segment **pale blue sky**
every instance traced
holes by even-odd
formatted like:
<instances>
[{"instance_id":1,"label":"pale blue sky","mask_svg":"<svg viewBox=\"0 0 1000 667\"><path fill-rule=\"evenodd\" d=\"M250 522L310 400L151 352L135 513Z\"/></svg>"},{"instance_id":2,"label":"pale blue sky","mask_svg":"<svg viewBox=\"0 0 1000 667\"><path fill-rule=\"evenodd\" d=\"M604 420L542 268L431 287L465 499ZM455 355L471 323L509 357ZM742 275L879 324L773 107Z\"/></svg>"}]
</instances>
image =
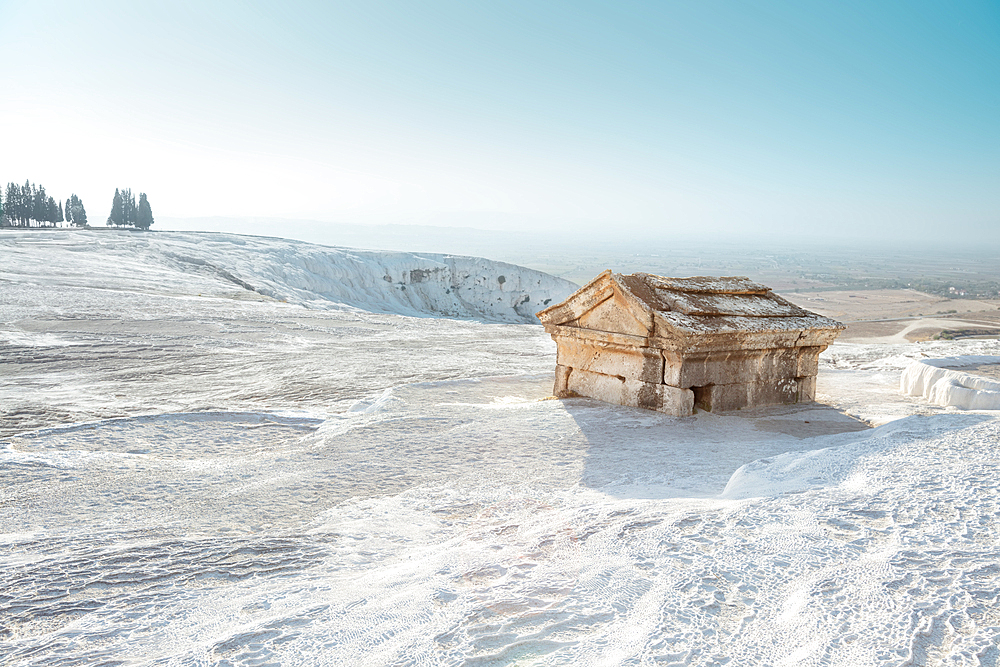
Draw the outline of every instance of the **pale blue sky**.
<instances>
[{"instance_id":1,"label":"pale blue sky","mask_svg":"<svg viewBox=\"0 0 1000 667\"><path fill-rule=\"evenodd\" d=\"M359 223L393 222L523 228L584 229L611 224L620 234L640 235L643 229L809 233L824 230L845 234L996 235L1000 217L1000 2L383 2L337 3L0 1L0 181L40 181L57 197L81 194L93 219L103 221L115 186L147 192L158 216L260 215Z\"/></svg>"}]
</instances>

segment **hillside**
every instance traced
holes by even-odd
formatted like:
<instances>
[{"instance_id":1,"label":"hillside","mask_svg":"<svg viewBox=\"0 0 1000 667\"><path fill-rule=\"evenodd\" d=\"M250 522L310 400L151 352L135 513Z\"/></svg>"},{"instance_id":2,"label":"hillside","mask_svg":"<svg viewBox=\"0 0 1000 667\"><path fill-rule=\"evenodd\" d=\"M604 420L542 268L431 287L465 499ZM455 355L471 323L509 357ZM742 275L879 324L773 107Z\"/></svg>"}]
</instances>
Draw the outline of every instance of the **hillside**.
<instances>
[{"instance_id":1,"label":"hillside","mask_svg":"<svg viewBox=\"0 0 1000 667\"><path fill-rule=\"evenodd\" d=\"M416 316L439 316L480 319L484 321L538 323L533 313L554 301L560 301L578 287L571 282L513 264L457 255L362 250L332 247L282 239L201 232L136 233L125 231L64 230L37 232L9 231L0 233L0 279L29 276L46 284L179 295L225 296L246 299L260 296L319 309L357 310Z\"/></svg>"}]
</instances>

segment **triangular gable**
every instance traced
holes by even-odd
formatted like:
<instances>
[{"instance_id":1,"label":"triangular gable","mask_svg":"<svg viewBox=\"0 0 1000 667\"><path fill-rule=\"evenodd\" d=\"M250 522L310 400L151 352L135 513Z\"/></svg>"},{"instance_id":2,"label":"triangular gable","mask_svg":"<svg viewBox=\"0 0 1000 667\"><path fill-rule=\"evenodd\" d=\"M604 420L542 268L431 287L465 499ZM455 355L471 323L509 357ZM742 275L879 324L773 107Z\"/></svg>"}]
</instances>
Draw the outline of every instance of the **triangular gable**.
<instances>
[{"instance_id":1,"label":"triangular gable","mask_svg":"<svg viewBox=\"0 0 1000 667\"><path fill-rule=\"evenodd\" d=\"M652 334L652 312L635 308L622 290L614 289L611 296L580 316L576 322L579 327L585 329L647 337ZM640 318L635 315L639 312Z\"/></svg>"},{"instance_id":2,"label":"triangular gable","mask_svg":"<svg viewBox=\"0 0 1000 667\"><path fill-rule=\"evenodd\" d=\"M616 275L606 270L563 302L538 312L537 316L543 324L550 325L576 327L592 330L649 337L653 329L653 311L620 285Z\"/></svg>"}]
</instances>

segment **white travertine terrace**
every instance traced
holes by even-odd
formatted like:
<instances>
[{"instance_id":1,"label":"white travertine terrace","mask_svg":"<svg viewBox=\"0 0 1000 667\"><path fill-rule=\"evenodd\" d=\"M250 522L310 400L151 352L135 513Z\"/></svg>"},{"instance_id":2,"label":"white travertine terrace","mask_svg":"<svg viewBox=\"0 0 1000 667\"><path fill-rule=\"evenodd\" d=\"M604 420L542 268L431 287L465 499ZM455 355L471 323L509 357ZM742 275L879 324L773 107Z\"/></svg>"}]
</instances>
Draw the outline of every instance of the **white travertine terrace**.
<instances>
[{"instance_id":1,"label":"white travertine terrace","mask_svg":"<svg viewBox=\"0 0 1000 667\"><path fill-rule=\"evenodd\" d=\"M716 411L814 400L819 355L844 328L840 323L805 310L774 294L771 290L744 277L667 278L643 273L624 275L606 271L565 300L536 314L558 345L554 394L561 397L582 395L612 403L652 409L679 416L691 415L695 407Z\"/></svg>"},{"instance_id":2,"label":"white travertine terrace","mask_svg":"<svg viewBox=\"0 0 1000 667\"><path fill-rule=\"evenodd\" d=\"M922 396L933 404L972 410L1000 410L1000 382L978 375L953 369L988 364L1000 364L1000 356L965 355L961 356L915 360L901 373L900 386L902 393L914 396Z\"/></svg>"}]
</instances>

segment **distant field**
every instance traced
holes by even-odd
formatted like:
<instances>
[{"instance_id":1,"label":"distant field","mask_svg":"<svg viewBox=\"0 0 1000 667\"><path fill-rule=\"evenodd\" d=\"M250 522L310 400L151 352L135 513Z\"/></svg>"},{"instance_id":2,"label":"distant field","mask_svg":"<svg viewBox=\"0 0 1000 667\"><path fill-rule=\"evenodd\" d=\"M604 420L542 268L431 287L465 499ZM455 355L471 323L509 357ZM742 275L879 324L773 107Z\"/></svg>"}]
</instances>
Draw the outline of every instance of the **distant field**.
<instances>
[{"instance_id":1,"label":"distant field","mask_svg":"<svg viewBox=\"0 0 1000 667\"><path fill-rule=\"evenodd\" d=\"M820 314L846 322L854 322L892 319L909 317L948 316L960 317L967 316L981 317L1000 312L1000 300L948 299L911 290L881 290L847 291L837 290L804 294L798 293L781 292L782 296L799 305Z\"/></svg>"},{"instance_id":2,"label":"distant field","mask_svg":"<svg viewBox=\"0 0 1000 667\"><path fill-rule=\"evenodd\" d=\"M803 307L847 324L848 328L841 336L841 340L866 340L882 342L915 342L949 336L953 338L974 337L997 337L1000 333L1000 300L948 299L911 290L887 290L847 291L837 290L808 293L782 293L783 297Z\"/></svg>"}]
</instances>

